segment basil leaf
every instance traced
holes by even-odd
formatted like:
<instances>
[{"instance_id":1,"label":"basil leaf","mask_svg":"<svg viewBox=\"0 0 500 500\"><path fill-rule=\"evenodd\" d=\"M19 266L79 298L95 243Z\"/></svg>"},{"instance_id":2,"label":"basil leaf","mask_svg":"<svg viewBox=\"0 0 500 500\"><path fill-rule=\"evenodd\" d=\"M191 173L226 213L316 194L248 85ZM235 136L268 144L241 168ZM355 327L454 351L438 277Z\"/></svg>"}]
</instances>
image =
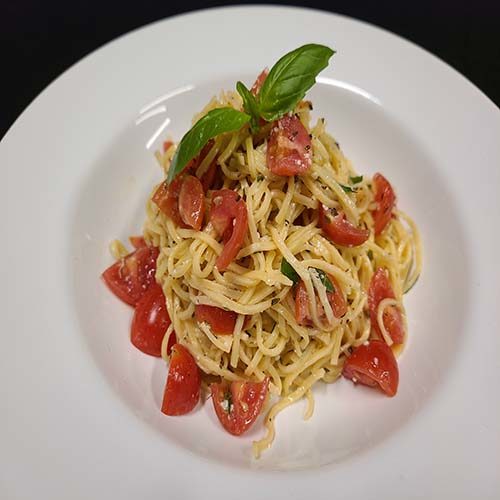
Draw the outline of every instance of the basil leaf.
<instances>
[{"instance_id":1,"label":"basil leaf","mask_svg":"<svg viewBox=\"0 0 500 500\"><path fill-rule=\"evenodd\" d=\"M259 130L259 112L257 99L255 97L246 87L241 81L237 81L236 88L243 100L243 106L246 113L251 116L250 124L251 128L254 133Z\"/></svg>"},{"instance_id":2,"label":"basil leaf","mask_svg":"<svg viewBox=\"0 0 500 500\"><path fill-rule=\"evenodd\" d=\"M285 275L288 278L295 284L297 284L300 280L300 278L298 274L293 267L289 264L287 260L283 258L281 264L281 273Z\"/></svg>"},{"instance_id":3,"label":"basil leaf","mask_svg":"<svg viewBox=\"0 0 500 500\"><path fill-rule=\"evenodd\" d=\"M317 272L320 279L322 283L325 287L328 292L335 292L335 289L329 278L326 274L325 272L320 269L315 268L316 273Z\"/></svg>"},{"instance_id":4,"label":"basil leaf","mask_svg":"<svg viewBox=\"0 0 500 500\"><path fill-rule=\"evenodd\" d=\"M352 184L356 184L362 182L363 178L363 175L358 176L352 177L349 178Z\"/></svg>"},{"instance_id":5,"label":"basil leaf","mask_svg":"<svg viewBox=\"0 0 500 500\"><path fill-rule=\"evenodd\" d=\"M357 191L356 188L353 188L349 186L341 184L339 184L342 189L347 193L355 193Z\"/></svg>"},{"instance_id":6,"label":"basil leaf","mask_svg":"<svg viewBox=\"0 0 500 500\"><path fill-rule=\"evenodd\" d=\"M266 121L272 121L293 110L298 102L302 99L307 91L314 85L316 77L328 64L330 57L334 54L333 50L323 45L307 44L296 49L282 57L271 69L259 93L259 108L260 114Z\"/></svg>"},{"instance_id":7,"label":"basil leaf","mask_svg":"<svg viewBox=\"0 0 500 500\"><path fill-rule=\"evenodd\" d=\"M166 181L168 185L201 150L209 140L223 133L239 130L243 125L249 121L251 117L245 113L241 112L229 107L214 109L210 111L197 122L184 136L180 142L172 161L169 169Z\"/></svg>"}]
</instances>

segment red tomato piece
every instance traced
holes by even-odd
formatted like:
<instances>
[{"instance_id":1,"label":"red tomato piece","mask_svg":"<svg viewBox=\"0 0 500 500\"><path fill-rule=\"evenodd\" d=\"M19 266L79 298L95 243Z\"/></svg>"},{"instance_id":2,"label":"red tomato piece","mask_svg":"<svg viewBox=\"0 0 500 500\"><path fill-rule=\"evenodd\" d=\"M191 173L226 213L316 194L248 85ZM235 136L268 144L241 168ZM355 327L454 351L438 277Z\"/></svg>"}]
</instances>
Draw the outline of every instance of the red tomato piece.
<instances>
[{"instance_id":1,"label":"red tomato piece","mask_svg":"<svg viewBox=\"0 0 500 500\"><path fill-rule=\"evenodd\" d=\"M219 272L224 272L230 264L236 257L243 245L244 239L248 229L248 214L246 205L244 201L240 200L236 205L236 213L234 219L232 232L229 238L227 231L224 234L224 247L222 252L218 257L216 261L216 266Z\"/></svg>"},{"instance_id":2,"label":"red tomato piece","mask_svg":"<svg viewBox=\"0 0 500 500\"><path fill-rule=\"evenodd\" d=\"M295 295L295 317L298 324L304 326L311 326L311 319L309 311L309 303L308 294L304 282L301 280L296 288Z\"/></svg>"},{"instance_id":3,"label":"red tomato piece","mask_svg":"<svg viewBox=\"0 0 500 500\"><path fill-rule=\"evenodd\" d=\"M357 347L345 362L342 373L345 378L352 380L355 384L358 383L372 387L377 387L390 397L394 396L397 392L399 380L399 372L397 362L391 349L383 341L371 340L367 344L363 344Z\"/></svg>"},{"instance_id":4,"label":"red tomato piece","mask_svg":"<svg viewBox=\"0 0 500 500\"><path fill-rule=\"evenodd\" d=\"M375 201L377 205L376 209L372 211L372 216L374 220L374 228L375 236L378 236L385 228L389 222L392 216L392 211L396 204L396 196L392 187L388 180L384 176L379 173L376 173L373 178L373 182L375 190Z\"/></svg>"},{"instance_id":5,"label":"red tomato piece","mask_svg":"<svg viewBox=\"0 0 500 500\"><path fill-rule=\"evenodd\" d=\"M267 151L267 164L272 173L281 176L290 176L304 174L310 167L312 162L311 145L311 139L307 131L299 118L295 115L285 115L276 122L271 130L268 142Z\"/></svg>"},{"instance_id":6,"label":"red tomato piece","mask_svg":"<svg viewBox=\"0 0 500 500\"><path fill-rule=\"evenodd\" d=\"M167 415L173 416L186 414L192 410L198 402L200 394L201 380L200 372L193 357L190 353L187 348L180 344L174 344L172 351L161 411Z\"/></svg>"},{"instance_id":7,"label":"red tomato piece","mask_svg":"<svg viewBox=\"0 0 500 500\"><path fill-rule=\"evenodd\" d=\"M235 214L237 203L239 196L236 192L228 189L224 189L212 192L212 201L210 211L210 221L219 236L222 236L230 227Z\"/></svg>"},{"instance_id":8,"label":"red tomato piece","mask_svg":"<svg viewBox=\"0 0 500 500\"><path fill-rule=\"evenodd\" d=\"M182 176L177 176L168 186L165 181L159 186L152 198L152 200L159 208L167 216L177 225L185 229L187 226L182 219L179 210L179 195L182 184Z\"/></svg>"},{"instance_id":9,"label":"red tomato piece","mask_svg":"<svg viewBox=\"0 0 500 500\"><path fill-rule=\"evenodd\" d=\"M383 299L388 298L394 299L395 295L391 285L386 271L382 268L378 268L372 278L370 284L368 292L368 303L372 328L381 339L382 335L377 320L377 312L379 304ZM402 316L400 310L395 306L390 306L385 309L382 317L384 326L395 344L403 343L405 334Z\"/></svg>"},{"instance_id":10,"label":"red tomato piece","mask_svg":"<svg viewBox=\"0 0 500 500\"><path fill-rule=\"evenodd\" d=\"M308 294L304 282L301 280L296 289L295 302L295 316L297 323L303 326L312 326L313 324L312 319L310 314ZM336 279L329 274L328 277L333 286L334 290L333 292L327 292L327 296L334 315L336 318L340 318L346 314L347 310L347 303L344 295ZM316 303L317 309L317 314L320 319L324 319L325 317L324 308L318 300Z\"/></svg>"},{"instance_id":11,"label":"red tomato piece","mask_svg":"<svg viewBox=\"0 0 500 500\"><path fill-rule=\"evenodd\" d=\"M319 224L325 233L332 242L338 245L350 247L358 246L364 243L369 237L369 230L356 227L347 220L343 212L337 212L334 210L329 208L322 204L320 204L319 211Z\"/></svg>"},{"instance_id":12,"label":"red tomato piece","mask_svg":"<svg viewBox=\"0 0 500 500\"><path fill-rule=\"evenodd\" d=\"M144 295L149 288L155 281L156 263L159 253L158 247L142 247L116 262L102 273L102 277L109 288L118 298L129 305L136 306L139 301Z\"/></svg>"},{"instance_id":13,"label":"red tomato piece","mask_svg":"<svg viewBox=\"0 0 500 500\"><path fill-rule=\"evenodd\" d=\"M336 318L340 318L344 316L347 312L347 303L344 295L341 288L338 283L338 282L332 275L328 275L329 279L333 286L334 290L333 292L327 292L328 299L333 311L333 313Z\"/></svg>"},{"instance_id":14,"label":"red tomato piece","mask_svg":"<svg viewBox=\"0 0 500 500\"><path fill-rule=\"evenodd\" d=\"M131 340L133 345L144 353L154 356L161 357L161 347L164 335L171 323L166 306L165 297L161 287L155 282L137 304L132 322L131 331Z\"/></svg>"},{"instance_id":15,"label":"red tomato piece","mask_svg":"<svg viewBox=\"0 0 500 500\"><path fill-rule=\"evenodd\" d=\"M260 382L247 382L237 381L230 384L224 381L220 383L214 383L210 385L211 393L215 411L219 420L225 429L230 433L234 435L241 435L251 427L262 410L268 391L269 379L267 378Z\"/></svg>"},{"instance_id":16,"label":"red tomato piece","mask_svg":"<svg viewBox=\"0 0 500 500\"><path fill-rule=\"evenodd\" d=\"M269 70L266 67L258 76L253 85L251 88L250 92L255 96L257 96L268 75Z\"/></svg>"},{"instance_id":17,"label":"red tomato piece","mask_svg":"<svg viewBox=\"0 0 500 500\"><path fill-rule=\"evenodd\" d=\"M196 230L200 230L202 225L205 207L204 206L204 193L202 184L198 178L191 175L184 176L181 186L178 199L179 207L179 213L182 220L186 225Z\"/></svg>"},{"instance_id":18,"label":"red tomato piece","mask_svg":"<svg viewBox=\"0 0 500 500\"><path fill-rule=\"evenodd\" d=\"M248 215L246 205L244 201L240 199L237 193L228 189L224 189L213 192L210 213L210 221L220 237L221 235L225 244L222 252L217 259L216 266L219 271L223 272L235 258L243 244L246 233L248 229Z\"/></svg>"},{"instance_id":19,"label":"red tomato piece","mask_svg":"<svg viewBox=\"0 0 500 500\"><path fill-rule=\"evenodd\" d=\"M169 140L163 142L163 152L166 152L173 144L173 142Z\"/></svg>"},{"instance_id":20,"label":"red tomato piece","mask_svg":"<svg viewBox=\"0 0 500 500\"><path fill-rule=\"evenodd\" d=\"M233 334L237 318L237 312L229 311L213 306L198 304L195 308L195 317L198 322L205 322L209 324L213 332L219 334Z\"/></svg>"},{"instance_id":21,"label":"red tomato piece","mask_svg":"<svg viewBox=\"0 0 500 500\"><path fill-rule=\"evenodd\" d=\"M143 237L141 236L130 236L129 239L130 242L135 249L141 248L142 247L146 247L147 245Z\"/></svg>"}]
</instances>

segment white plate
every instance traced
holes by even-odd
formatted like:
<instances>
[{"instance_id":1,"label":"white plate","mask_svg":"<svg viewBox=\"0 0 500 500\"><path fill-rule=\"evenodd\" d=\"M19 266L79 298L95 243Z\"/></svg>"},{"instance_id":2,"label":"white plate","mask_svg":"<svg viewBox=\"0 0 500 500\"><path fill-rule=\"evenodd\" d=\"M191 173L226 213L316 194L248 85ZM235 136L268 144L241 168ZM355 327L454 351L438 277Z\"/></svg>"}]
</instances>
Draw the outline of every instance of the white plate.
<instances>
[{"instance_id":1,"label":"white plate","mask_svg":"<svg viewBox=\"0 0 500 500\"><path fill-rule=\"evenodd\" d=\"M24 112L0 144L2 228L2 359L0 363L0 496L4 498L71 499L204 498L358 498L493 498L500 487L499 280L500 112L483 94L455 71L421 49L387 32L341 16L290 8L239 7L198 12L157 23L120 38L81 61L48 87ZM166 133L179 139L193 114L221 87L231 88L238 78L248 81L285 52L311 40L337 49L332 63L311 93L316 116L323 116L360 173L384 172L397 188L400 206L414 216L422 231L425 251L424 274L407 299L411 341L400 360L401 383L398 395L390 400L344 381L316 389L316 413L310 422L302 422L302 402L278 417L276 445L258 462L250 460L250 442L262 432L258 424L248 437L237 439L223 433L209 405L184 418L166 418L158 411L166 370L162 362L142 355L127 342L131 311L105 290L98 275L111 261L107 249L109 239L139 232L146 196L158 174L152 155Z\"/></svg>"}]
</instances>

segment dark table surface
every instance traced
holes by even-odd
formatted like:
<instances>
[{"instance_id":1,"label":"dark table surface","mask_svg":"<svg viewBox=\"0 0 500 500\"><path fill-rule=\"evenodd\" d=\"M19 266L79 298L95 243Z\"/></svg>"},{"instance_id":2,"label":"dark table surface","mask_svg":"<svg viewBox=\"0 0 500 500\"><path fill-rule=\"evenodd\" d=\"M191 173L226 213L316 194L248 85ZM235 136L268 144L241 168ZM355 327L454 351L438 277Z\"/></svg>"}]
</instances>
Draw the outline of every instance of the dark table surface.
<instances>
[{"instance_id":1,"label":"dark table surface","mask_svg":"<svg viewBox=\"0 0 500 500\"><path fill-rule=\"evenodd\" d=\"M228 2L185 0L144 0L132 2L111 0L89 0L82 2L75 0L71 2L32 0L3 0L0 9L0 54L3 65L0 80L2 95L0 117L0 137L2 137L24 109L53 79L84 56L114 38L140 26L179 13L221 5L230 5L237 2ZM500 0L436 1L420 0L415 2L372 0L329 0L331 1L272 2L319 8L354 17L385 28L410 40L432 52L462 73L481 89L496 105L500 106Z\"/></svg>"}]
</instances>

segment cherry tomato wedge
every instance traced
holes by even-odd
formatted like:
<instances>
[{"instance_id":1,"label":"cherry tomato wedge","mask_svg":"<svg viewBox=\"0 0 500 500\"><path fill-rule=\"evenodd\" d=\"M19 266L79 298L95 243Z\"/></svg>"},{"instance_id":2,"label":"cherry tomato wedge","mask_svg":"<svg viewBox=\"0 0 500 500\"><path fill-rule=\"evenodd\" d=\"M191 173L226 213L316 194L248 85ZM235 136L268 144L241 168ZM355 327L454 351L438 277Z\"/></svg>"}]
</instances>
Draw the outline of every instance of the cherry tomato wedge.
<instances>
[{"instance_id":1,"label":"cherry tomato wedge","mask_svg":"<svg viewBox=\"0 0 500 500\"><path fill-rule=\"evenodd\" d=\"M186 225L196 230L200 230L202 225L204 214L204 193L202 184L198 178L191 175L186 175L182 181L178 199L179 207L179 213L182 220Z\"/></svg>"},{"instance_id":2,"label":"cherry tomato wedge","mask_svg":"<svg viewBox=\"0 0 500 500\"><path fill-rule=\"evenodd\" d=\"M338 245L349 247L359 246L365 242L369 236L369 230L356 227L347 220L343 212L337 212L334 210L329 208L322 204L319 205L319 224L325 233L332 242Z\"/></svg>"},{"instance_id":3,"label":"cherry tomato wedge","mask_svg":"<svg viewBox=\"0 0 500 500\"><path fill-rule=\"evenodd\" d=\"M132 246L136 249L143 247L146 247L147 245L143 237L141 236L131 236L130 235L129 240Z\"/></svg>"},{"instance_id":4,"label":"cherry tomato wedge","mask_svg":"<svg viewBox=\"0 0 500 500\"><path fill-rule=\"evenodd\" d=\"M373 178L373 183L375 191L375 201L377 205L376 209L372 211L372 216L374 220L374 230L375 236L378 236L385 228L389 222L392 216L392 211L396 204L396 196L390 183L384 176L379 173L376 173Z\"/></svg>"},{"instance_id":5,"label":"cherry tomato wedge","mask_svg":"<svg viewBox=\"0 0 500 500\"><path fill-rule=\"evenodd\" d=\"M399 380L399 372L397 362L391 349L387 346L385 342L377 340L371 340L367 344L363 344L357 347L345 362L342 373L345 378L352 380L355 384L358 383L372 387L377 387L390 397L394 396L397 392Z\"/></svg>"},{"instance_id":6,"label":"cherry tomato wedge","mask_svg":"<svg viewBox=\"0 0 500 500\"><path fill-rule=\"evenodd\" d=\"M383 299L388 298L394 299L395 295L391 285L386 271L382 268L378 268L372 278L370 284L368 292L368 303L372 328L381 339L382 335L377 320L377 312L379 304ZM395 306L390 306L385 309L382 317L384 326L395 344L399 344L404 341L405 333L402 316L400 310Z\"/></svg>"},{"instance_id":7,"label":"cherry tomato wedge","mask_svg":"<svg viewBox=\"0 0 500 500\"><path fill-rule=\"evenodd\" d=\"M165 299L162 288L156 283L151 286L143 297L138 301L133 317L131 329L131 340L133 345L144 353L157 357L161 357L161 346L165 333L171 322L166 306Z\"/></svg>"},{"instance_id":8,"label":"cherry tomato wedge","mask_svg":"<svg viewBox=\"0 0 500 500\"><path fill-rule=\"evenodd\" d=\"M235 214L237 202L238 202L239 196L236 192L228 189L224 189L212 192L212 201L210 211L210 221L219 236L223 236L230 227Z\"/></svg>"},{"instance_id":9,"label":"cherry tomato wedge","mask_svg":"<svg viewBox=\"0 0 500 500\"><path fill-rule=\"evenodd\" d=\"M311 139L307 131L301 121L296 115L286 115L276 121L270 133L267 149L267 164L272 173L281 176L290 176L304 174L310 167L312 162L311 143Z\"/></svg>"},{"instance_id":10,"label":"cherry tomato wedge","mask_svg":"<svg viewBox=\"0 0 500 500\"><path fill-rule=\"evenodd\" d=\"M333 292L327 292L327 296L335 317L340 318L344 316L347 312L347 302L343 292L338 282L332 275L328 275L329 279L333 286L334 290Z\"/></svg>"},{"instance_id":11,"label":"cherry tomato wedge","mask_svg":"<svg viewBox=\"0 0 500 500\"><path fill-rule=\"evenodd\" d=\"M185 229L187 226L182 219L179 210L179 195L183 181L182 174L176 178L168 185L164 182L158 187L152 198L152 200L164 214L170 218L175 224Z\"/></svg>"},{"instance_id":12,"label":"cherry tomato wedge","mask_svg":"<svg viewBox=\"0 0 500 500\"><path fill-rule=\"evenodd\" d=\"M165 389L161 411L167 415L173 416L186 414L192 410L198 402L200 394L201 380L199 369L193 357L190 353L187 348L180 344L175 344L172 349L168 374Z\"/></svg>"},{"instance_id":13,"label":"cherry tomato wedge","mask_svg":"<svg viewBox=\"0 0 500 500\"><path fill-rule=\"evenodd\" d=\"M237 318L237 313L213 306L198 304L195 308L195 317L198 322L205 322L209 324L213 332L219 334L233 334Z\"/></svg>"},{"instance_id":14,"label":"cherry tomato wedge","mask_svg":"<svg viewBox=\"0 0 500 500\"><path fill-rule=\"evenodd\" d=\"M313 322L310 314L308 294L304 282L301 280L296 288L295 303L295 316L297 323L303 326L312 326ZM332 292L327 291L327 296L334 315L337 318L341 318L347 311L347 303L344 295L336 279L332 275L327 275L335 290ZM324 308L318 300L316 303L318 317L321 319L325 318Z\"/></svg>"},{"instance_id":15,"label":"cherry tomato wedge","mask_svg":"<svg viewBox=\"0 0 500 500\"><path fill-rule=\"evenodd\" d=\"M130 305L135 306L144 295L149 288L155 281L156 263L159 253L158 248L154 247L142 247L116 262L102 273L102 277L109 288L116 296L124 302Z\"/></svg>"},{"instance_id":16,"label":"cherry tomato wedge","mask_svg":"<svg viewBox=\"0 0 500 500\"><path fill-rule=\"evenodd\" d=\"M248 229L248 215L246 205L244 201L240 199L237 193L228 189L224 189L213 192L210 213L210 221L218 234L223 237L224 247L222 252L216 260L216 266L219 271L223 272L235 258L243 244L246 233Z\"/></svg>"},{"instance_id":17,"label":"cherry tomato wedge","mask_svg":"<svg viewBox=\"0 0 500 500\"><path fill-rule=\"evenodd\" d=\"M262 86L268 75L268 70L266 67L258 76L250 90L250 91L255 97L259 93Z\"/></svg>"},{"instance_id":18,"label":"cherry tomato wedge","mask_svg":"<svg viewBox=\"0 0 500 500\"><path fill-rule=\"evenodd\" d=\"M260 382L247 382L239 381L230 383L224 382L211 384L210 387L215 411L219 420L225 429L230 433L234 435L241 435L250 428L255 421L262 410L268 391L269 379L267 378Z\"/></svg>"}]
</instances>

